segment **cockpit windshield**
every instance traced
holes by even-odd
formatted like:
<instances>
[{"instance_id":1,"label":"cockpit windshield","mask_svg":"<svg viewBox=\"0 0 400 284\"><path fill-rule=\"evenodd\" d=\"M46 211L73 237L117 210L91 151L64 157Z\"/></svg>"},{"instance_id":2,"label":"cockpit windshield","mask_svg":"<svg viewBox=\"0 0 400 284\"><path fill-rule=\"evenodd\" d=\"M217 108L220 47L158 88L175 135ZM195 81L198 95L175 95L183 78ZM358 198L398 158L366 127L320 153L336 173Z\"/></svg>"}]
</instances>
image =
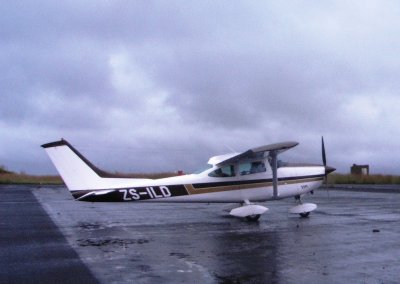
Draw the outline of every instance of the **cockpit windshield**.
<instances>
[{"instance_id":1,"label":"cockpit windshield","mask_svg":"<svg viewBox=\"0 0 400 284\"><path fill-rule=\"evenodd\" d=\"M207 165L207 166L200 169L192 173L195 174L200 174L206 171L207 171L213 167L212 165Z\"/></svg>"},{"instance_id":2,"label":"cockpit windshield","mask_svg":"<svg viewBox=\"0 0 400 284\"><path fill-rule=\"evenodd\" d=\"M235 176L235 172L234 167L233 165L230 165L226 166L219 168L215 170L210 173L209 174L210 177L231 177Z\"/></svg>"}]
</instances>

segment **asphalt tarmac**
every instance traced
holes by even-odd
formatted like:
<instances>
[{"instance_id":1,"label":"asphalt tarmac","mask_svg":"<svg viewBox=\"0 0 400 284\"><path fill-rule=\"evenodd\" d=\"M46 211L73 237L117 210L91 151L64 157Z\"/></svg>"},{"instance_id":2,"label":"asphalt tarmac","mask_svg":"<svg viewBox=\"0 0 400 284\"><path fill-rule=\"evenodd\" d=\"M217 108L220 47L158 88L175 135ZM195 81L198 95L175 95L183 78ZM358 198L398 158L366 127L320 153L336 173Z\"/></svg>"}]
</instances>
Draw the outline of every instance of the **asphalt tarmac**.
<instances>
[{"instance_id":1,"label":"asphalt tarmac","mask_svg":"<svg viewBox=\"0 0 400 284\"><path fill-rule=\"evenodd\" d=\"M78 255L68 244L62 234L43 209L32 193L30 188L25 187L5 186L0 186L0 283L99 283L88 268L83 264Z\"/></svg>"},{"instance_id":2,"label":"asphalt tarmac","mask_svg":"<svg viewBox=\"0 0 400 284\"><path fill-rule=\"evenodd\" d=\"M400 283L400 194L356 191L321 190L304 200L318 204L318 209L307 218L289 215L286 211L295 204L293 199L265 203L270 210L256 224L228 216L223 210L224 204L89 203L75 201L64 187L45 187L39 188L22 186L18 187L0 187L1 221L0 263L1 267L0 279L2 283L23 282L28 279L40 279L49 282L57 278L58 282L89 283L99 281L103 283Z\"/></svg>"}]
</instances>

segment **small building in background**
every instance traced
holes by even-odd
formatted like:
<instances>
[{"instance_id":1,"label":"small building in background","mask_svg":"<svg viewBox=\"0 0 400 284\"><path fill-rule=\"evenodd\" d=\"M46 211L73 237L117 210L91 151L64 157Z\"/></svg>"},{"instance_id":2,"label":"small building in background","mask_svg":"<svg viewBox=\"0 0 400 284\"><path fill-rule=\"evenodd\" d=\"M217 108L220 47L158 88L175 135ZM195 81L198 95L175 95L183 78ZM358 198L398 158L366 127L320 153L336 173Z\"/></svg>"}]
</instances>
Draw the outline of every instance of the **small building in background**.
<instances>
[{"instance_id":1,"label":"small building in background","mask_svg":"<svg viewBox=\"0 0 400 284\"><path fill-rule=\"evenodd\" d=\"M353 164L353 166L351 168L351 174L360 175L369 175L369 165L359 165Z\"/></svg>"}]
</instances>

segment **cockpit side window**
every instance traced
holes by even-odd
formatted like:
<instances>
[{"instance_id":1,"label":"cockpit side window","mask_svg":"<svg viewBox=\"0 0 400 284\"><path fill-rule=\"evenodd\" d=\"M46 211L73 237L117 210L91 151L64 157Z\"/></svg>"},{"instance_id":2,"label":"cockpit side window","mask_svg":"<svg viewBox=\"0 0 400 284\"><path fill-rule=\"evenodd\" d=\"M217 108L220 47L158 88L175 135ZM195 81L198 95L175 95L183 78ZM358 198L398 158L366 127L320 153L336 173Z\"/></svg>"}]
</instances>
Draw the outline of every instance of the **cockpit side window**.
<instances>
[{"instance_id":1,"label":"cockpit side window","mask_svg":"<svg viewBox=\"0 0 400 284\"><path fill-rule=\"evenodd\" d=\"M264 162L260 161L257 161L253 162L243 163L239 164L239 171L240 175L245 175L258 173L262 172L266 172L266 168Z\"/></svg>"},{"instance_id":2,"label":"cockpit side window","mask_svg":"<svg viewBox=\"0 0 400 284\"><path fill-rule=\"evenodd\" d=\"M235 176L235 172L234 167L233 165L230 165L219 168L214 171L213 171L210 173L209 174L210 177L231 177Z\"/></svg>"}]
</instances>

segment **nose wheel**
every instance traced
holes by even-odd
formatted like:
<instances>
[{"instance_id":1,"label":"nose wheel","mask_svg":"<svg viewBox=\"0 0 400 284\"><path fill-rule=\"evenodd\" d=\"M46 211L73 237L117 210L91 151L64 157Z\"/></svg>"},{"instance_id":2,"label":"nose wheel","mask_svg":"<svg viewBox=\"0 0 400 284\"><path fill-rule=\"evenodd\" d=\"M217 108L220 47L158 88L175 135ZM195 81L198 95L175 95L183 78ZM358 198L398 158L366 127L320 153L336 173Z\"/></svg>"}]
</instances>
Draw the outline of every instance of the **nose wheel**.
<instances>
[{"instance_id":1,"label":"nose wheel","mask_svg":"<svg viewBox=\"0 0 400 284\"><path fill-rule=\"evenodd\" d=\"M300 217L305 218L307 218L309 216L310 212L306 212L304 213L299 213Z\"/></svg>"},{"instance_id":2,"label":"nose wheel","mask_svg":"<svg viewBox=\"0 0 400 284\"><path fill-rule=\"evenodd\" d=\"M252 215L246 216L246 220L251 222L255 222L258 221L259 217L260 219L261 214L256 214Z\"/></svg>"}]
</instances>

